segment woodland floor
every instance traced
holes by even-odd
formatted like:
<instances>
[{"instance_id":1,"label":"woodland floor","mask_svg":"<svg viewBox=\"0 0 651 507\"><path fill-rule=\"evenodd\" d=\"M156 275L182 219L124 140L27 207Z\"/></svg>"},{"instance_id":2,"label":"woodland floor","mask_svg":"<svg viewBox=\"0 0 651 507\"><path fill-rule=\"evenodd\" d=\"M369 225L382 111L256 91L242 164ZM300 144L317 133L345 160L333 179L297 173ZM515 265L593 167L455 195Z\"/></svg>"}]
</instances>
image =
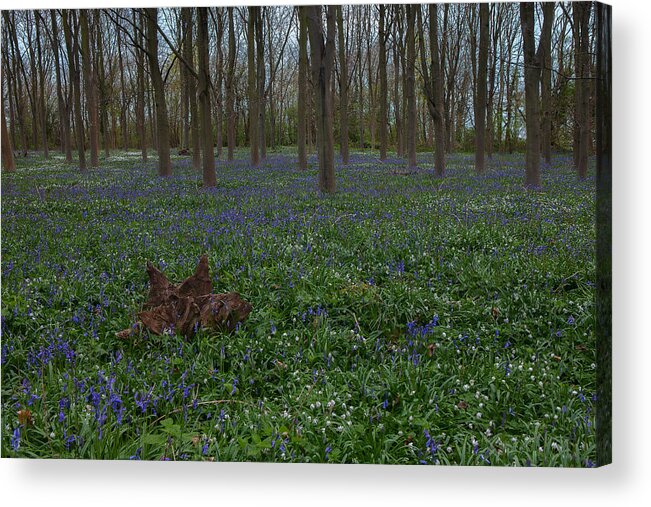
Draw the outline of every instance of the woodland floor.
<instances>
[{"instance_id":1,"label":"woodland floor","mask_svg":"<svg viewBox=\"0 0 651 507\"><path fill-rule=\"evenodd\" d=\"M569 466L595 465L594 400L595 384L594 291L595 271L595 178L577 183L569 156L558 156L553 166L543 170L543 190L529 193L522 188L524 156L496 156L484 177L474 175L472 155L450 155L446 179L434 178L431 155L421 154L421 173L400 176L405 162L396 159L383 163L369 154L353 154L349 167L337 167L337 194L319 196L314 157L307 172L296 171L294 155L273 153L259 170L249 169L245 151L235 163L217 162L218 188L205 191L188 158L174 159L174 176L164 180L155 175L155 161L143 164L136 153L117 152L85 177L57 157L47 161L34 155L18 161L18 173L2 176L2 449L4 457L431 464ZM214 292L238 291L254 307L247 321L231 334L203 330L187 341L178 336L147 336L124 342L114 335L131 324L147 295L146 261L150 260L175 282L191 275L202 253L208 254Z\"/></svg>"}]
</instances>

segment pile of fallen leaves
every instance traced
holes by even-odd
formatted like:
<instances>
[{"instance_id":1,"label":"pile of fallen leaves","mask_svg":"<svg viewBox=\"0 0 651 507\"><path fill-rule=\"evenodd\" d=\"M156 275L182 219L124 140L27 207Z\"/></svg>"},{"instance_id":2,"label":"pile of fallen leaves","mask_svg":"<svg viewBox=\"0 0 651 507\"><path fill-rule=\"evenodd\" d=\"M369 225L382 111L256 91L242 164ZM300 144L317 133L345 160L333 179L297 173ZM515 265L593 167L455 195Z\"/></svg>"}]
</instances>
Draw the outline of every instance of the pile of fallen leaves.
<instances>
[{"instance_id":1,"label":"pile of fallen leaves","mask_svg":"<svg viewBox=\"0 0 651 507\"><path fill-rule=\"evenodd\" d=\"M207 256L203 254L198 264L194 274L178 285L172 284L163 273L149 262L147 264L150 286L148 298L138 316L139 321L129 328L115 334L119 338L124 339L136 334L140 334L145 329L154 334L175 333L189 338L193 336L199 328L231 331L247 318L252 309L251 304L241 299L240 294L236 292L213 294Z\"/></svg>"}]
</instances>

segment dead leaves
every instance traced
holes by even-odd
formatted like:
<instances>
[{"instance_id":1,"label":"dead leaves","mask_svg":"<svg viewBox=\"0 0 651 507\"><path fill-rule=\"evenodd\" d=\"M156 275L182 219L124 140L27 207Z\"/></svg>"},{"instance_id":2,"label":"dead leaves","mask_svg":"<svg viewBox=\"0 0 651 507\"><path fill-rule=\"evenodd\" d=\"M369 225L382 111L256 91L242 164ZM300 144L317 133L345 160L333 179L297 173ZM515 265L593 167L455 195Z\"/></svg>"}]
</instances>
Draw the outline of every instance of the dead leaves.
<instances>
[{"instance_id":1,"label":"dead leaves","mask_svg":"<svg viewBox=\"0 0 651 507\"><path fill-rule=\"evenodd\" d=\"M142 332L144 328L157 335L175 333L191 338L199 328L231 331L248 317L252 307L249 303L241 299L240 295L235 292L213 295L207 257L204 253L198 264L194 274L177 286L171 283L164 274L149 262L146 264L150 283L148 298L138 316L140 320L131 327L116 333L117 338L124 339Z\"/></svg>"}]
</instances>

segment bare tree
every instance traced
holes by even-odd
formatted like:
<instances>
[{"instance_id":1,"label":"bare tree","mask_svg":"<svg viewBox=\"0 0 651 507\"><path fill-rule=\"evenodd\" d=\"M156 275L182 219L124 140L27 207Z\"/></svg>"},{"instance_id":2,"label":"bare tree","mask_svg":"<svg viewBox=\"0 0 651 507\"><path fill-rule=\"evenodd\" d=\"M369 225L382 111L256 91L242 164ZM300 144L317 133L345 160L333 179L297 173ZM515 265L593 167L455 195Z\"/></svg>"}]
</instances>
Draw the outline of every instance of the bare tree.
<instances>
[{"instance_id":1,"label":"bare tree","mask_svg":"<svg viewBox=\"0 0 651 507\"><path fill-rule=\"evenodd\" d=\"M386 7L382 4L379 5L378 35L379 53L379 63L378 61L380 86L379 97L379 126L380 160L386 160L387 156L388 130L388 121L387 86L387 51L386 47L387 37L385 25L385 11Z\"/></svg>"},{"instance_id":2,"label":"bare tree","mask_svg":"<svg viewBox=\"0 0 651 507\"><path fill-rule=\"evenodd\" d=\"M236 48L235 47L235 33L233 11L233 7L227 7L229 32L228 39L228 64L226 78L226 104L227 126L228 161L233 160L236 140L235 137L235 96L234 83L235 61Z\"/></svg>"},{"instance_id":3,"label":"bare tree","mask_svg":"<svg viewBox=\"0 0 651 507\"><path fill-rule=\"evenodd\" d=\"M317 143L319 163L319 189L323 192L331 193L335 192L334 153L333 111L331 87L335 48L335 11L334 6L328 6L326 11L327 27L327 32L324 39L321 6L306 7L310 42L312 79L315 85L317 128Z\"/></svg>"},{"instance_id":4,"label":"bare tree","mask_svg":"<svg viewBox=\"0 0 651 507\"><path fill-rule=\"evenodd\" d=\"M525 70L525 100L526 122L526 155L525 188L537 188L541 186L540 169L540 95L539 90L542 53L542 48L546 46L545 35L550 33L548 26L552 21L548 15L544 17L541 33L542 37L536 50L534 31L534 3L520 2L520 13L522 32Z\"/></svg>"},{"instance_id":5,"label":"bare tree","mask_svg":"<svg viewBox=\"0 0 651 507\"><path fill-rule=\"evenodd\" d=\"M575 75L576 79L575 90L575 128L574 161L579 179L587 178L588 160L588 155L590 144L590 85L589 81L590 71L589 42L589 26L591 6L591 2L580 1L572 3L575 47Z\"/></svg>"},{"instance_id":6,"label":"bare tree","mask_svg":"<svg viewBox=\"0 0 651 507\"><path fill-rule=\"evenodd\" d=\"M411 169L417 167L416 150L416 136L417 122L416 107L415 84L415 60L416 56L414 31L416 20L416 9L421 7L409 4L406 7L406 25L407 23L406 38L407 53L406 60L406 88L405 92L407 105L407 147L408 165Z\"/></svg>"},{"instance_id":7,"label":"bare tree","mask_svg":"<svg viewBox=\"0 0 651 507\"><path fill-rule=\"evenodd\" d=\"M340 114L339 118L340 124L340 153L342 160L342 164L347 165L349 162L349 132L348 109L349 105L348 96L349 81L348 74L348 65L347 50L345 40L342 6L338 5L336 9L338 33L338 55L340 72L339 75L340 99Z\"/></svg>"},{"instance_id":8,"label":"bare tree","mask_svg":"<svg viewBox=\"0 0 651 507\"><path fill-rule=\"evenodd\" d=\"M479 50L474 107L475 115L475 168L476 172L482 174L485 170L485 152L486 130L487 83L488 46L489 40L489 11L487 3L480 3L479 8Z\"/></svg>"},{"instance_id":9,"label":"bare tree","mask_svg":"<svg viewBox=\"0 0 651 507\"><path fill-rule=\"evenodd\" d=\"M82 116L80 72L78 34L78 25L75 11L62 10L62 21L67 52L68 59L69 81L73 84L74 110L74 117L76 132L76 140L79 162L80 171L85 172L87 169L84 142L84 124ZM73 35L70 21L68 16L72 16L72 26L76 29Z\"/></svg>"},{"instance_id":10,"label":"bare tree","mask_svg":"<svg viewBox=\"0 0 651 507\"><path fill-rule=\"evenodd\" d=\"M261 7L248 7L248 13L247 32L248 36L247 43L248 67L248 86L249 108L249 132L250 154L250 159L252 167L258 167L260 162L259 153L259 126L258 117L259 113L258 94L258 83L256 78L255 41L255 29L257 16L257 12Z\"/></svg>"},{"instance_id":11,"label":"bare tree","mask_svg":"<svg viewBox=\"0 0 651 507\"><path fill-rule=\"evenodd\" d=\"M216 187L215 161L212 134L211 109L211 88L209 71L208 30L208 17L207 8L200 6L197 10L199 72L198 92L199 102L199 119L201 135L202 155L203 183L204 187Z\"/></svg>"},{"instance_id":12,"label":"bare tree","mask_svg":"<svg viewBox=\"0 0 651 507\"><path fill-rule=\"evenodd\" d=\"M82 9L79 12L79 16L81 36L81 44L82 64L84 83L86 95L86 107L88 116L90 157L90 167L99 167L99 132L98 117L97 92L95 73L93 66L92 57L90 48L88 14L88 10Z\"/></svg>"},{"instance_id":13,"label":"bare tree","mask_svg":"<svg viewBox=\"0 0 651 507\"><path fill-rule=\"evenodd\" d=\"M159 64L158 57L158 23L157 18L158 12L156 8L146 8L145 13L147 20L147 53L153 89L156 112L156 133L158 157L158 175L165 177L172 175L171 167L168 113L164 87L164 83Z\"/></svg>"},{"instance_id":14,"label":"bare tree","mask_svg":"<svg viewBox=\"0 0 651 507\"><path fill-rule=\"evenodd\" d=\"M550 19L550 22L546 24L547 33L541 34L541 40L545 42L541 47L542 54L541 63L542 66L541 73L541 149L543 159L547 165L551 164L552 121L552 36L552 31L555 7L555 2L544 2L542 6L544 17Z\"/></svg>"},{"instance_id":15,"label":"bare tree","mask_svg":"<svg viewBox=\"0 0 651 507\"><path fill-rule=\"evenodd\" d=\"M1 138L2 150L1 154L2 160L2 170L8 172L15 172L16 168L12 145L8 132L5 112L4 99L2 97L2 113Z\"/></svg>"},{"instance_id":16,"label":"bare tree","mask_svg":"<svg viewBox=\"0 0 651 507\"><path fill-rule=\"evenodd\" d=\"M611 6L601 3L595 3L597 30L597 64L596 101L597 209L596 274L596 296L597 388L597 395L599 402L596 410L597 450L597 464L604 465L612 462L612 91Z\"/></svg>"},{"instance_id":17,"label":"bare tree","mask_svg":"<svg viewBox=\"0 0 651 507\"><path fill-rule=\"evenodd\" d=\"M308 65L307 48L308 29L307 22L307 9L304 7L298 7L299 17L299 57L298 80L297 140L298 148L298 166L300 170L307 170L307 165L306 141L307 127L307 69Z\"/></svg>"}]
</instances>

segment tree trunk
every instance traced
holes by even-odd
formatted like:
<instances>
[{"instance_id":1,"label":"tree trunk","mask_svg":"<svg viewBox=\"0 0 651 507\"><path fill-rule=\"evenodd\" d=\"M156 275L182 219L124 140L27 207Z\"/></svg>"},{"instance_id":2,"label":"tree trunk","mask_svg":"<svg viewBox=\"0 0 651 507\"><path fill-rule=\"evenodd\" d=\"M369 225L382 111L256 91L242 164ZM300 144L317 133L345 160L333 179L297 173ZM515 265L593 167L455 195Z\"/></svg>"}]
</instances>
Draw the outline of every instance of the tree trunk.
<instances>
[{"instance_id":1,"label":"tree trunk","mask_svg":"<svg viewBox=\"0 0 651 507\"><path fill-rule=\"evenodd\" d=\"M612 143L612 87L611 6L601 3L596 3L597 34L596 111L597 198L596 287L597 395L596 421L597 441L596 450L598 466L612 463Z\"/></svg>"},{"instance_id":2,"label":"tree trunk","mask_svg":"<svg viewBox=\"0 0 651 507\"><path fill-rule=\"evenodd\" d=\"M94 76L97 84L96 89L99 93L99 131L102 135L102 143L106 158L110 157L110 148L112 144L111 136L108 121L108 106L110 99L106 84L104 57L104 48L100 15L101 10L98 9L93 11L94 15L94 30L90 33L94 33L96 41L95 50L96 59ZM112 75L111 64L109 61L109 75Z\"/></svg>"},{"instance_id":3,"label":"tree trunk","mask_svg":"<svg viewBox=\"0 0 651 507\"><path fill-rule=\"evenodd\" d=\"M236 143L235 132L235 124L236 120L235 113L235 94L234 85L235 53L235 38L233 12L233 7L227 7L228 19L229 21L228 66L226 81L226 100L227 128L228 160L232 161L234 157L234 152Z\"/></svg>"},{"instance_id":4,"label":"tree trunk","mask_svg":"<svg viewBox=\"0 0 651 507\"><path fill-rule=\"evenodd\" d=\"M99 167L99 137L98 114L96 82L94 78L94 71L91 56L89 36L88 10L81 8L79 12L80 18L82 67L86 97L86 105L88 117L89 133L90 163L90 167Z\"/></svg>"},{"instance_id":5,"label":"tree trunk","mask_svg":"<svg viewBox=\"0 0 651 507\"><path fill-rule=\"evenodd\" d=\"M61 68L59 50L59 35L55 9L50 10L52 38L52 50L54 54L55 69L56 75L58 113L60 118L61 142L67 163L72 163L72 151L70 135L70 119L69 108L65 102L63 92L61 74Z\"/></svg>"},{"instance_id":6,"label":"tree trunk","mask_svg":"<svg viewBox=\"0 0 651 507\"><path fill-rule=\"evenodd\" d=\"M137 90L136 95L136 123L138 139L141 150L141 154L143 162L147 162L148 158L146 132L145 125L145 54L141 49L135 48L136 70L136 86ZM144 14L140 12L138 18L139 29L136 32L136 39L142 48L144 45L143 41L144 23ZM136 11L134 10L133 14L135 23Z\"/></svg>"},{"instance_id":7,"label":"tree trunk","mask_svg":"<svg viewBox=\"0 0 651 507\"><path fill-rule=\"evenodd\" d=\"M201 118L201 113L197 107L197 84L194 76L185 69L187 78L186 85L191 120L190 123L192 163L194 169L199 170L202 166L201 156L202 140L202 133L200 132ZM184 58L187 63L193 66L193 15L192 8L183 7L182 14L185 28L183 50Z\"/></svg>"},{"instance_id":8,"label":"tree trunk","mask_svg":"<svg viewBox=\"0 0 651 507\"><path fill-rule=\"evenodd\" d=\"M2 100L2 111L1 140L2 150L1 154L2 166L2 170L6 172L15 172L16 168L12 144L8 132L5 113L4 100Z\"/></svg>"},{"instance_id":9,"label":"tree trunk","mask_svg":"<svg viewBox=\"0 0 651 507\"><path fill-rule=\"evenodd\" d=\"M485 151L486 129L487 75L488 46L489 36L489 12L487 3L480 3L479 8L480 29L479 40L479 52L476 84L475 105L475 171L480 174L485 171Z\"/></svg>"},{"instance_id":10,"label":"tree trunk","mask_svg":"<svg viewBox=\"0 0 651 507\"><path fill-rule=\"evenodd\" d=\"M435 4L429 4L430 26L430 44L432 79L432 91L434 111L432 118L434 123L435 137L435 169L437 177L443 177L445 174L445 146L446 142L445 125L444 96L443 88L444 78L443 71L441 67L438 37L438 6Z\"/></svg>"},{"instance_id":11,"label":"tree trunk","mask_svg":"<svg viewBox=\"0 0 651 507\"><path fill-rule=\"evenodd\" d=\"M217 21L216 34L217 40L216 63L216 69L217 81L215 86L216 114L216 132L217 158L222 158L223 144L223 73L224 68L223 61L223 38L224 26L223 12L221 8L217 8Z\"/></svg>"},{"instance_id":12,"label":"tree trunk","mask_svg":"<svg viewBox=\"0 0 651 507\"><path fill-rule=\"evenodd\" d=\"M385 21L385 5L379 4L379 24L378 28L379 48L379 74L380 88L378 102L379 100L379 132L380 154L380 160L386 160L387 156L387 130L388 124L387 109L387 93L386 44Z\"/></svg>"},{"instance_id":13,"label":"tree trunk","mask_svg":"<svg viewBox=\"0 0 651 507\"><path fill-rule=\"evenodd\" d=\"M307 164L306 141L307 127L307 68L308 64L307 53L307 40L308 36L307 15L307 7L298 7L299 23L299 56L298 79L298 100L297 123L298 164L299 170L307 170Z\"/></svg>"},{"instance_id":14,"label":"tree trunk","mask_svg":"<svg viewBox=\"0 0 651 507\"><path fill-rule=\"evenodd\" d=\"M84 126L82 117L81 100L81 90L79 60L78 28L75 11L62 10L62 18L68 58L69 80L73 86L74 108L74 118L76 129L76 140L79 162L80 171L85 173L87 169L84 142ZM75 29L74 38L73 36L68 18L69 12L72 12L72 19Z\"/></svg>"},{"instance_id":15,"label":"tree trunk","mask_svg":"<svg viewBox=\"0 0 651 507\"><path fill-rule=\"evenodd\" d=\"M588 155L590 143L590 99L589 84L590 67L589 46L589 26L591 3L580 1L572 3L574 21L576 69L575 100L576 121L575 134L575 152L574 157L577 174L580 180L587 178L588 160Z\"/></svg>"},{"instance_id":16,"label":"tree trunk","mask_svg":"<svg viewBox=\"0 0 651 507\"><path fill-rule=\"evenodd\" d=\"M340 153L343 165L349 164L349 132L348 109L349 105L348 96L348 68L347 49L345 43L342 5L336 6L338 31L338 47L340 71L340 118Z\"/></svg>"},{"instance_id":17,"label":"tree trunk","mask_svg":"<svg viewBox=\"0 0 651 507\"><path fill-rule=\"evenodd\" d=\"M415 46L414 26L416 21L415 14L418 7L408 4L406 7L406 21L407 25L406 38L407 53L406 72L406 88L405 92L407 105L407 150L408 164L409 168L417 168L416 149L417 116L416 111L415 82L415 59L416 55Z\"/></svg>"},{"instance_id":18,"label":"tree trunk","mask_svg":"<svg viewBox=\"0 0 651 507\"><path fill-rule=\"evenodd\" d=\"M258 93L258 85L256 77L255 44L255 28L259 7L248 7L248 21L247 25L248 31L247 49L248 63L248 86L249 108L249 132L250 154L250 162L253 167L258 167L260 162L259 153L259 125L258 118L259 114Z\"/></svg>"},{"instance_id":19,"label":"tree trunk","mask_svg":"<svg viewBox=\"0 0 651 507\"><path fill-rule=\"evenodd\" d=\"M552 23L550 22L547 27L547 32L541 34L542 62L541 77L541 104L542 108L541 115L541 147L542 157L548 167L551 163L552 118L552 60L551 47ZM555 7L554 2L542 3L544 18L548 17L553 20Z\"/></svg>"},{"instance_id":20,"label":"tree trunk","mask_svg":"<svg viewBox=\"0 0 651 507\"><path fill-rule=\"evenodd\" d=\"M147 19L147 51L154 95L156 122L156 142L158 154L158 172L159 176L166 177L171 176L170 142L169 137L169 125L166 100L163 80L160 69L158 58L157 8L145 8Z\"/></svg>"},{"instance_id":21,"label":"tree trunk","mask_svg":"<svg viewBox=\"0 0 651 507\"><path fill-rule=\"evenodd\" d=\"M199 99L199 118L201 130L202 148L202 155L203 183L204 187L216 187L215 161L212 134L211 110L210 97L211 90L209 70L208 29L208 13L206 7L198 7L197 12L198 35L199 79L198 93Z\"/></svg>"},{"instance_id":22,"label":"tree trunk","mask_svg":"<svg viewBox=\"0 0 651 507\"><path fill-rule=\"evenodd\" d=\"M307 19L309 27L309 34L311 54L311 62L313 83L315 84L317 128L317 138L319 165L319 187L322 192L335 193L334 152L333 112L331 84L335 47L335 11L334 6L327 6L327 30L326 39L324 39L321 10L320 6L307 7Z\"/></svg>"},{"instance_id":23,"label":"tree trunk","mask_svg":"<svg viewBox=\"0 0 651 507\"><path fill-rule=\"evenodd\" d=\"M266 133L265 122L266 110L265 87L266 80L264 54L264 44L262 14L263 7L258 7L256 10L255 25L256 47L257 81L258 107L257 106L258 118L258 132L259 142L260 162L266 161Z\"/></svg>"},{"instance_id":24,"label":"tree trunk","mask_svg":"<svg viewBox=\"0 0 651 507\"><path fill-rule=\"evenodd\" d=\"M47 131L47 112L45 90L45 71L43 63L43 55L40 30L41 24L41 17L39 12L35 10L37 52L38 62L39 84L39 107L41 131L43 154L45 159L49 159L49 151Z\"/></svg>"}]
</instances>

